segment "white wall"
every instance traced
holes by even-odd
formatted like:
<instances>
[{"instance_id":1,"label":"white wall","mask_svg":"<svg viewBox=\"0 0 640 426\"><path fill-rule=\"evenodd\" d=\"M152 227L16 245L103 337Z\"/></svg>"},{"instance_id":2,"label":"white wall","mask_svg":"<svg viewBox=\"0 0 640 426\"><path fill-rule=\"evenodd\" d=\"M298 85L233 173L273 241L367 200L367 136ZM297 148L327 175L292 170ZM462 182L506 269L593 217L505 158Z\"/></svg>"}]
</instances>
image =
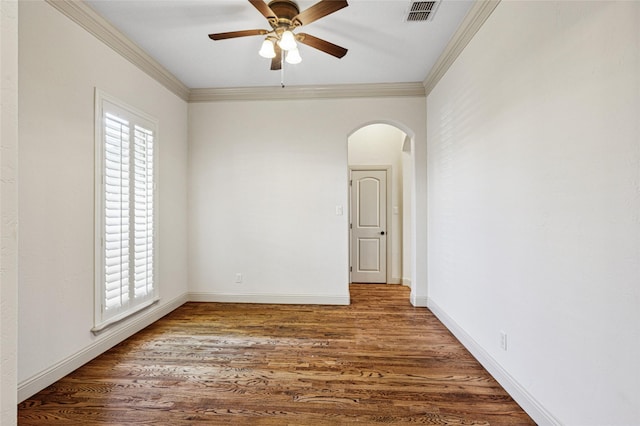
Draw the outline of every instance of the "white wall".
<instances>
[{"instance_id":1,"label":"white wall","mask_svg":"<svg viewBox=\"0 0 640 426\"><path fill-rule=\"evenodd\" d=\"M10 426L16 424L17 384L17 246L17 155L18 131L18 2L2 1L0 5L0 187L0 360L0 425Z\"/></svg>"},{"instance_id":2,"label":"white wall","mask_svg":"<svg viewBox=\"0 0 640 426\"><path fill-rule=\"evenodd\" d=\"M19 89L20 114L19 179L19 293L18 378L23 397L91 355L106 342L112 344L134 331L131 321L126 321L96 337L92 334L94 301L94 86L159 119L159 198L159 273L160 303L145 314L160 313L184 299L187 293L186 229L187 181L187 104L49 5L41 1L20 2L19 55L20 78Z\"/></svg>"},{"instance_id":3,"label":"white wall","mask_svg":"<svg viewBox=\"0 0 640 426\"><path fill-rule=\"evenodd\" d=\"M191 103L189 110L190 125L189 266L192 297L202 300L220 300L328 303L348 303L348 183L347 136L365 124L377 121L390 122L414 135L422 172L425 164L424 124L425 120L424 98L385 98L381 99L351 99ZM244 282L240 284L234 282L236 273L243 273ZM345 215L336 216L336 206L343 206Z\"/></svg>"},{"instance_id":4,"label":"white wall","mask_svg":"<svg viewBox=\"0 0 640 426\"><path fill-rule=\"evenodd\" d=\"M412 265L412 260L415 261L415 257L412 254L412 217L413 211L412 202L412 188L410 184L414 179L414 166L411 142L411 138L407 135L404 140L402 148L402 170L403 192L402 201L403 199L402 221L403 225L402 232L402 254L402 284L412 287L411 277ZM422 219L422 223L426 222Z\"/></svg>"},{"instance_id":5,"label":"white wall","mask_svg":"<svg viewBox=\"0 0 640 426\"><path fill-rule=\"evenodd\" d=\"M556 422L568 425L640 425L640 199L640 2L502 2L428 98L429 305L471 346L526 399L540 425ZM499 331L508 333L507 352L499 348Z\"/></svg>"},{"instance_id":6,"label":"white wall","mask_svg":"<svg viewBox=\"0 0 640 426\"><path fill-rule=\"evenodd\" d=\"M389 272L387 282L397 284L402 282L403 236L403 186L402 149L406 134L397 128L387 124L377 123L363 127L352 134L348 139L348 166L391 166L391 172L388 177L391 181L391 194L388 194L388 201L391 205L391 214L387 219L389 226L387 231L391 258L391 268Z\"/></svg>"}]
</instances>

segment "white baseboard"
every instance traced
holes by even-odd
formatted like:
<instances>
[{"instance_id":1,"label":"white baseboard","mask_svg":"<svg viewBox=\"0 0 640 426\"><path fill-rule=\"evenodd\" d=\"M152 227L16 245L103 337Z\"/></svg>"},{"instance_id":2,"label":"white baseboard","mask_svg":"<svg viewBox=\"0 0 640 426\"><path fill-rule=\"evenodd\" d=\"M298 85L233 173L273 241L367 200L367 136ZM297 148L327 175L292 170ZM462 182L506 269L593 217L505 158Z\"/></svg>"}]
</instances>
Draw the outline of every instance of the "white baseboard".
<instances>
[{"instance_id":1,"label":"white baseboard","mask_svg":"<svg viewBox=\"0 0 640 426\"><path fill-rule=\"evenodd\" d=\"M99 339L90 345L53 365L45 370L23 381L18 384L18 401L21 402L65 376L114 346L171 312L188 301L186 293L164 304L140 313L120 326L113 326L113 330L103 332Z\"/></svg>"},{"instance_id":2,"label":"white baseboard","mask_svg":"<svg viewBox=\"0 0 640 426\"><path fill-rule=\"evenodd\" d=\"M254 293L244 294L220 293L196 292L192 292L188 295L189 301L198 302L212 302L235 303L283 304L300 304L323 305L350 305L350 298L349 294L343 295L315 295L293 294L258 294Z\"/></svg>"},{"instance_id":3,"label":"white baseboard","mask_svg":"<svg viewBox=\"0 0 640 426\"><path fill-rule=\"evenodd\" d=\"M543 426L559 426L563 424L557 419L547 410L517 381L480 345L442 309L430 297L427 301L427 306L436 316L472 354L483 366L500 384L538 425Z\"/></svg>"},{"instance_id":4,"label":"white baseboard","mask_svg":"<svg viewBox=\"0 0 640 426\"><path fill-rule=\"evenodd\" d=\"M403 286L411 287L411 279L409 278L402 278L401 282Z\"/></svg>"},{"instance_id":5,"label":"white baseboard","mask_svg":"<svg viewBox=\"0 0 640 426\"><path fill-rule=\"evenodd\" d=\"M428 298L425 296L417 296L414 291L414 289L412 289L410 295L410 303L415 307L427 307L428 302Z\"/></svg>"}]
</instances>

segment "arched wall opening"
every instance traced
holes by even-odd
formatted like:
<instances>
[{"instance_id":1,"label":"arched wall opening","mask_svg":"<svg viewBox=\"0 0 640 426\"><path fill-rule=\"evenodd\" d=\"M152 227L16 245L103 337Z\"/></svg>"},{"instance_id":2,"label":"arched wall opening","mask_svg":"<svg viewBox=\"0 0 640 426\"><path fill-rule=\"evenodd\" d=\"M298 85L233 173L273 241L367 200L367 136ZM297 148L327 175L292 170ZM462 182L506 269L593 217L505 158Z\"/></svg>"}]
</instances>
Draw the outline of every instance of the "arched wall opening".
<instances>
[{"instance_id":1,"label":"arched wall opening","mask_svg":"<svg viewBox=\"0 0 640 426\"><path fill-rule=\"evenodd\" d=\"M376 121L363 124L351 132L347 137L349 177L355 172L361 175L366 171L386 171L387 187L386 242L385 256L386 270L385 284L401 284L412 287L415 256L415 235L412 218L415 217L415 195L414 152L413 146L414 136L412 131L401 124L384 121ZM352 227L356 208L350 201L349 206L350 227L349 232L349 250L350 282L359 282L362 275L352 272L358 261L353 255L357 244ZM354 191L350 185L349 199Z\"/></svg>"}]
</instances>

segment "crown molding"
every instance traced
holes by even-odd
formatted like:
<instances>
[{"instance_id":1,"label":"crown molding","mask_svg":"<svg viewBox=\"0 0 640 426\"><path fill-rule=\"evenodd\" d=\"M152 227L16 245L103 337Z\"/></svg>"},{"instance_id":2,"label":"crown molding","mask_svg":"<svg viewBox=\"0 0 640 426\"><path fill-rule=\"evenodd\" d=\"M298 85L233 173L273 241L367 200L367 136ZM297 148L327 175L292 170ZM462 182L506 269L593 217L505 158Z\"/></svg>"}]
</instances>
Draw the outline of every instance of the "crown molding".
<instances>
[{"instance_id":1,"label":"crown molding","mask_svg":"<svg viewBox=\"0 0 640 426\"><path fill-rule=\"evenodd\" d=\"M115 51L128 60L168 89L184 100L188 100L190 91L185 85L170 72L150 56L91 8L86 2L74 0L44 0L49 4L82 27Z\"/></svg>"},{"instance_id":2,"label":"crown molding","mask_svg":"<svg viewBox=\"0 0 640 426\"><path fill-rule=\"evenodd\" d=\"M426 97L425 90L422 83L397 83L333 85L272 87L211 88L192 89L188 102L240 101L255 100L284 100L307 99L353 98L370 97Z\"/></svg>"},{"instance_id":3,"label":"crown molding","mask_svg":"<svg viewBox=\"0 0 640 426\"><path fill-rule=\"evenodd\" d=\"M462 23L424 81L420 83L392 83L308 86L272 87L199 88L191 90L165 68L91 8L88 4L81 0L44 0L49 4L86 30L183 100L190 102L205 102L243 100L279 100L384 97L424 97L428 95L502 0L477 0L465 17Z\"/></svg>"},{"instance_id":4,"label":"crown molding","mask_svg":"<svg viewBox=\"0 0 640 426\"><path fill-rule=\"evenodd\" d=\"M425 92L427 96L430 93L471 40L501 1L502 0L476 0L464 19L457 31L456 31L424 81Z\"/></svg>"}]
</instances>

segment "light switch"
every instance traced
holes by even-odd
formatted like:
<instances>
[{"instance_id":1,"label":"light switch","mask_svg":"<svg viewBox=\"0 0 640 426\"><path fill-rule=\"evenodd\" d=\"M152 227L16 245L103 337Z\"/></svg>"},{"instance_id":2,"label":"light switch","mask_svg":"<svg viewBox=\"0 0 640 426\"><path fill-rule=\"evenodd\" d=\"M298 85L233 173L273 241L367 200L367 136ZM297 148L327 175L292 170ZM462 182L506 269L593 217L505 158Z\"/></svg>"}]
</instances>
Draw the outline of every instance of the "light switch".
<instances>
[{"instance_id":1,"label":"light switch","mask_svg":"<svg viewBox=\"0 0 640 426\"><path fill-rule=\"evenodd\" d=\"M335 214L338 216L342 216L343 214L343 206L341 205L337 205L335 209Z\"/></svg>"}]
</instances>

